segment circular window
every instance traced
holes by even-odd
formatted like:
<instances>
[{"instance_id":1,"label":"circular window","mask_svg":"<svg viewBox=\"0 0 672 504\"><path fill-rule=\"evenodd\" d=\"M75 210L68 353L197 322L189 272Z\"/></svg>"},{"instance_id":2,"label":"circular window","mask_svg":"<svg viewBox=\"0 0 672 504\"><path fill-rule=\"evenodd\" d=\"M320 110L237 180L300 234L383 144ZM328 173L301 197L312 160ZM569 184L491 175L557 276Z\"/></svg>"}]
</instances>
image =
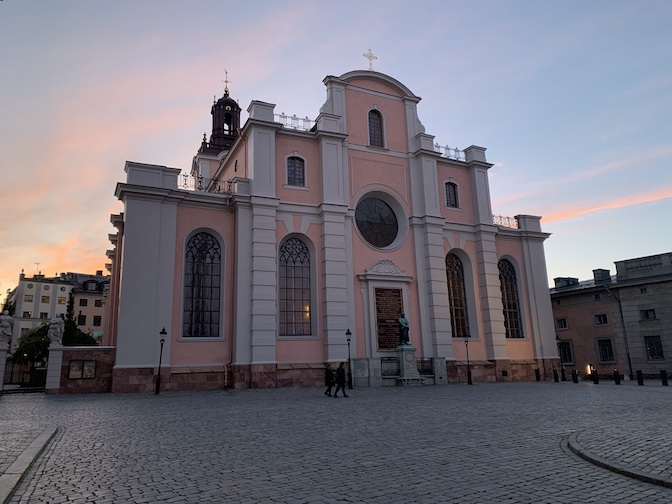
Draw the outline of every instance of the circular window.
<instances>
[{"instance_id":1,"label":"circular window","mask_svg":"<svg viewBox=\"0 0 672 504\"><path fill-rule=\"evenodd\" d=\"M44 290L49 290L49 285L45 285L44 288Z\"/></svg>"},{"instance_id":2,"label":"circular window","mask_svg":"<svg viewBox=\"0 0 672 504\"><path fill-rule=\"evenodd\" d=\"M63 292L66 290L65 287L62 286L61 288L60 286L60 290Z\"/></svg>"},{"instance_id":3,"label":"circular window","mask_svg":"<svg viewBox=\"0 0 672 504\"><path fill-rule=\"evenodd\" d=\"M380 199L375 197L370 197L362 200L356 207L355 218L357 227L364 239L372 245L379 248L384 248L390 246L396 239L399 231L399 227L396 215L392 208L387 203Z\"/></svg>"},{"instance_id":4,"label":"circular window","mask_svg":"<svg viewBox=\"0 0 672 504\"><path fill-rule=\"evenodd\" d=\"M30 283L27 285L28 289L32 289L33 288L33 284Z\"/></svg>"}]
</instances>

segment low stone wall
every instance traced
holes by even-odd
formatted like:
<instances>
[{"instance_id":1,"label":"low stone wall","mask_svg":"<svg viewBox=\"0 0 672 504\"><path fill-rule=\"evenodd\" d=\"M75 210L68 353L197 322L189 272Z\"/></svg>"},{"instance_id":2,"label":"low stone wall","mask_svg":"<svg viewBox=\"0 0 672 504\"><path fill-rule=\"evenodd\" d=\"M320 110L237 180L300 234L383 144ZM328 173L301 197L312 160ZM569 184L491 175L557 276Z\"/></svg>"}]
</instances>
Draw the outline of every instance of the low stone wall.
<instances>
[{"instance_id":1,"label":"low stone wall","mask_svg":"<svg viewBox=\"0 0 672 504\"><path fill-rule=\"evenodd\" d=\"M540 360L520 360L484 361L480 360L470 361L469 365L472 373L472 382L479 382L534 381L536 381L536 372L538 368L541 381L553 380L553 369L559 369L559 359L542 359ZM467 361L446 361L448 382L467 382Z\"/></svg>"},{"instance_id":2,"label":"low stone wall","mask_svg":"<svg viewBox=\"0 0 672 504\"><path fill-rule=\"evenodd\" d=\"M294 363L288 364L233 365L232 386L237 389L258 388L270 388L299 386L303 387L312 386L320 386L324 384L324 363Z\"/></svg>"},{"instance_id":3,"label":"low stone wall","mask_svg":"<svg viewBox=\"0 0 672 504\"><path fill-rule=\"evenodd\" d=\"M228 384L226 377L226 366L196 366L162 367L160 391L193 390L208 390L225 388ZM113 381L112 392L121 393L155 392L156 388L156 381L158 368L114 368L113 373Z\"/></svg>"},{"instance_id":4,"label":"low stone wall","mask_svg":"<svg viewBox=\"0 0 672 504\"><path fill-rule=\"evenodd\" d=\"M91 346L81 347L67 347L62 347L62 358L60 368L60 385L57 389L58 393L95 393L108 392L112 390L113 369L115 358L115 348ZM48 392L56 392L54 389Z\"/></svg>"}]
</instances>

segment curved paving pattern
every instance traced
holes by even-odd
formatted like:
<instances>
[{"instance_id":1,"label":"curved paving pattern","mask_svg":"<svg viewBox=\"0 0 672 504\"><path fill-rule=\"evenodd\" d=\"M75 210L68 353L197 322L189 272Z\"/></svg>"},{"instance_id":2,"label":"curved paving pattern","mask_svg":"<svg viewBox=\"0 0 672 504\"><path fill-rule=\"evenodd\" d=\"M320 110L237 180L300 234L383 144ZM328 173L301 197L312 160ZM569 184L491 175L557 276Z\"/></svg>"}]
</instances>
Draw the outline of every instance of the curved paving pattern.
<instances>
[{"instance_id":1,"label":"curved paving pattern","mask_svg":"<svg viewBox=\"0 0 672 504\"><path fill-rule=\"evenodd\" d=\"M667 477L665 438L672 438L663 427L669 423L671 389L665 388L540 382L461 385L413 388L355 389L349 398L335 401L322 395L322 389L293 389L165 393L160 395L0 396L0 426L24 423L27 418L39 425L58 424L59 430L18 488L10 503L66 502L275 503L511 503L672 503L672 489L650 484L600 468L574 455L569 448L569 436L590 454L629 463L641 470ZM656 456L650 456L650 444L637 444L658 437Z\"/></svg>"}]
</instances>

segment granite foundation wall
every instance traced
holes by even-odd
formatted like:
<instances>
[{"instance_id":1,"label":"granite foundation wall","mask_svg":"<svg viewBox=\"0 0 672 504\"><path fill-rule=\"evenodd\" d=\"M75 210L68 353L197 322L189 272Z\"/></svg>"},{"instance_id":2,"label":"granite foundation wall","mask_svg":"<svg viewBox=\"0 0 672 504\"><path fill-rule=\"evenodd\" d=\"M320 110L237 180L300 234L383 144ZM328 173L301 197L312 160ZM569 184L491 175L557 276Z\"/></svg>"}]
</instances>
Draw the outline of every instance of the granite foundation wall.
<instances>
[{"instance_id":1,"label":"granite foundation wall","mask_svg":"<svg viewBox=\"0 0 672 504\"><path fill-rule=\"evenodd\" d=\"M60 385L56 392L61 393L97 393L108 392L112 391L113 373L113 368L115 360L115 348L90 346L84 347L67 347L62 347L62 358L60 370Z\"/></svg>"}]
</instances>

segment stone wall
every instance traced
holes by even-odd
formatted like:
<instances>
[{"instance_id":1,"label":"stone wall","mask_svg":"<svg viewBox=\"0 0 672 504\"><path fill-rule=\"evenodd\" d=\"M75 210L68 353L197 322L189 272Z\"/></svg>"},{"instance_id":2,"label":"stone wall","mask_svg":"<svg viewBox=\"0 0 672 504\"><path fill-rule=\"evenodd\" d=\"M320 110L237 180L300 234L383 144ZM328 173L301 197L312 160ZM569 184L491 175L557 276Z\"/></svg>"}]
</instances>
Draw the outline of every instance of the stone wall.
<instances>
[{"instance_id":1,"label":"stone wall","mask_svg":"<svg viewBox=\"0 0 672 504\"><path fill-rule=\"evenodd\" d=\"M115 358L115 348L91 346L83 347L66 347L62 351L62 358L60 370L60 385L57 393L95 393L108 392L112 390L113 369Z\"/></svg>"}]
</instances>

